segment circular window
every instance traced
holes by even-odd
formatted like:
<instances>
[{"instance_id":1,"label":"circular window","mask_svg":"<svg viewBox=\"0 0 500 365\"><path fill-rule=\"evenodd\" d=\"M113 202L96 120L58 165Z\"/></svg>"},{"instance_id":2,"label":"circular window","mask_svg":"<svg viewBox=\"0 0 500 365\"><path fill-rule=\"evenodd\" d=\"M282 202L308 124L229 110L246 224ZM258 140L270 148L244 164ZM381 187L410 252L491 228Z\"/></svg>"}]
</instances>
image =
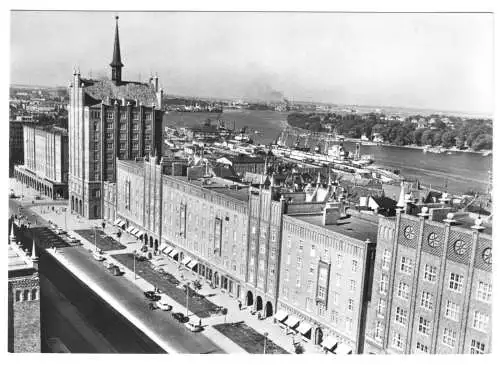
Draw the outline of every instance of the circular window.
<instances>
[{"instance_id":1,"label":"circular window","mask_svg":"<svg viewBox=\"0 0 500 365\"><path fill-rule=\"evenodd\" d=\"M482 256L485 263L490 264L491 264L492 256L492 249L490 248L486 248L483 252Z\"/></svg>"},{"instance_id":2,"label":"circular window","mask_svg":"<svg viewBox=\"0 0 500 365\"><path fill-rule=\"evenodd\" d=\"M457 254L459 255L463 255L466 251L466 244L465 242L461 240L457 240L454 245L454 249Z\"/></svg>"},{"instance_id":3,"label":"circular window","mask_svg":"<svg viewBox=\"0 0 500 365\"><path fill-rule=\"evenodd\" d=\"M410 240L415 238L415 232L412 226L407 226L404 230L404 236L408 239Z\"/></svg>"},{"instance_id":4,"label":"circular window","mask_svg":"<svg viewBox=\"0 0 500 365\"><path fill-rule=\"evenodd\" d=\"M428 238L428 242L429 246L433 247L437 247L439 245L439 241L438 236L436 233L433 232L429 234Z\"/></svg>"}]
</instances>

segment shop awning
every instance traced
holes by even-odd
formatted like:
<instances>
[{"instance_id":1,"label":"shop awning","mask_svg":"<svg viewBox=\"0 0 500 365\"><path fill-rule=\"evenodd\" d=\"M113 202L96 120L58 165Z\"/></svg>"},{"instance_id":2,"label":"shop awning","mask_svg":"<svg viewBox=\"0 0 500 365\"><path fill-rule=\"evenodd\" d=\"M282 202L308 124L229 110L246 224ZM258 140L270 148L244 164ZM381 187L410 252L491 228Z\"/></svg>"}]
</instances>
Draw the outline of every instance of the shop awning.
<instances>
[{"instance_id":1,"label":"shop awning","mask_svg":"<svg viewBox=\"0 0 500 365\"><path fill-rule=\"evenodd\" d=\"M281 322L285 320L288 317L288 313L283 310L279 310L275 313L274 318L277 320Z\"/></svg>"},{"instance_id":2,"label":"shop awning","mask_svg":"<svg viewBox=\"0 0 500 365\"><path fill-rule=\"evenodd\" d=\"M117 225L120 221L120 219L116 219L113 223L113 225Z\"/></svg>"},{"instance_id":3,"label":"shop awning","mask_svg":"<svg viewBox=\"0 0 500 365\"><path fill-rule=\"evenodd\" d=\"M185 256L181 262L182 265L186 265L191 259L189 256Z\"/></svg>"},{"instance_id":4,"label":"shop awning","mask_svg":"<svg viewBox=\"0 0 500 365\"><path fill-rule=\"evenodd\" d=\"M125 222L121 221L120 222L118 225L120 228L124 229L124 228L126 224Z\"/></svg>"},{"instance_id":5,"label":"shop awning","mask_svg":"<svg viewBox=\"0 0 500 365\"><path fill-rule=\"evenodd\" d=\"M335 354L339 355L343 355L352 354L352 349L347 345L343 343L339 343L337 346L337 348L335 350Z\"/></svg>"},{"instance_id":6,"label":"shop awning","mask_svg":"<svg viewBox=\"0 0 500 365\"><path fill-rule=\"evenodd\" d=\"M336 337L334 336L328 336L322 341L321 346L331 351L337 346L338 341Z\"/></svg>"},{"instance_id":7,"label":"shop awning","mask_svg":"<svg viewBox=\"0 0 500 365\"><path fill-rule=\"evenodd\" d=\"M145 232L141 230L142 231L140 231L135 235L139 238L141 238L145 233Z\"/></svg>"},{"instance_id":8,"label":"shop awning","mask_svg":"<svg viewBox=\"0 0 500 365\"><path fill-rule=\"evenodd\" d=\"M198 263L198 261L193 259L193 260L190 261L187 266L188 268L193 269Z\"/></svg>"},{"instance_id":9,"label":"shop awning","mask_svg":"<svg viewBox=\"0 0 500 365\"><path fill-rule=\"evenodd\" d=\"M285 323L288 327L293 328L297 326L300 320L296 317L294 316L290 316L285 322Z\"/></svg>"},{"instance_id":10,"label":"shop awning","mask_svg":"<svg viewBox=\"0 0 500 365\"><path fill-rule=\"evenodd\" d=\"M173 250L173 247L172 247L168 245L161 251L165 254L167 254Z\"/></svg>"},{"instance_id":11,"label":"shop awning","mask_svg":"<svg viewBox=\"0 0 500 365\"><path fill-rule=\"evenodd\" d=\"M178 256L178 251L175 249L173 249L173 250L169 252L168 256L172 257L173 259L177 254Z\"/></svg>"},{"instance_id":12,"label":"shop awning","mask_svg":"<svg viewBox=\"0 0 500 365\"><path fill-rule=\"evenodd\" d=\"M304 335L305 335L311 330L312 326L307 322L301 322L298 328L297 329L298 332Z\"/></svg>"},{"instance_id":13,"label":"shop awning","mask_svg":"<svg viewBox=\"0 0 500 365\"><path fill-rule=\"evenodd\" d=\"M139 229L135 228L130 232L135 236L136 236L136 235L139 231Z\"/></svg>"},{"instance_id":14,"label":"shop awning","mask_svg":"<svg viewBox=\"0 0 500 365\"><path fill-rule=\"evenodd\" d=\"M126 232L130 233L134 227L130 226L126 229Z\"/></svg>"}]
</instances>

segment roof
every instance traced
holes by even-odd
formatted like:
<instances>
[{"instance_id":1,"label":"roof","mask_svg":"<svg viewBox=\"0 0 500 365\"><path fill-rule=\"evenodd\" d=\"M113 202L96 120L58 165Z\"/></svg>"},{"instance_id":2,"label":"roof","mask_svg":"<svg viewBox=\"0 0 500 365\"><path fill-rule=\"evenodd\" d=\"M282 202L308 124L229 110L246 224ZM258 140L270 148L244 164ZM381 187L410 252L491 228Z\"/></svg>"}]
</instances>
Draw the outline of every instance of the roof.
<instances>
[{"instance_id":1,"label":"roof","mask_svg":"<svg viewBox=\"0 0 500 365\"><path fill-rule=\"evenodd\" d=\"M348 216L339 219L337 224L323 225L323 218L322 214L305 214L301 215L291 215L292 217L311 224L322 227L327 230L335 232L364 242L368 237L373 243L377 241L378 224L374 222L355 216Z\"/></svg>"},{"instance_id":2,"label":"roof","mask_svg":"<svg viewBox=\"0 0 500 365\"><path fill-rule=\"evenodd\" d=\"M187 176L168 176L176 179L183 183L187 183L193 185L201 187L210 191L213 191L218 193L229 197L243 202L247 202L249 198L248 186L240 185L238 183L238 189L234 189L229 187L232 183L228 181L225 184L223 179L213 178L209 179L210 183L205 185L199 180L188 180Z\"/></svg>"},{"instance_id":3,"label":"roof","mask_svg":"<svg viewBox=\"0 0 500 365\"><path fill-rule=\"evenodd\" d=\"M424 200L424 203L430 203L439 202L439 200L442 196L443 194L440 192L431 190L431 191L428 192ZM435 197L435 201L434 199Z\"/></svg>"},{"instance_id":4,"label":"roof","mask_svg":"<svg viewBox=\"0 0 500 365\"><path fill-rule=\"evenodd\" d=\"M153 104L157 104L157 99L154 87L152 84L129 81L123 81L119 83L116 83L110 80L100 80L82 79L85 93L92 98L98 101L102 101L109 97L111 99L122 99L137 100L138 102L149 106Z\"/></svg>"},{"instance_id":5,"label":"roof","mask_svg":"<svg viewBox=\"0 0 500 365\"><path fill-rule=\"evenodd\" d=\"M30 261L16 249L11 246L13 245L8 245L8 272L12 271L32 268L33 267Z\"/></svg>"},{"instance_id":6,"label":"roof","mask_svg":"<svg viewBox=\"0 0 500 365\"><path fill-rule=\"evenodd\" d=\"M390 198L382 196L379 197L373 196L370 197L377 203L379 207L386 209L395 209L396 207L397 202L394 200Z\"/></svg>"},{"instance_id":7,"label":"roof","mask_svg":"<svg viewBox=\"0 0 500 365\"><path fill-rule=\"evenodd\" d=\"M116 67L122 67L124 66L122 62L121 61L121 56L119 39L118 20L118 16L116 16L115 36L114 45L113 56L112 61L109 66Z\"/></svg>"}]
</instances>

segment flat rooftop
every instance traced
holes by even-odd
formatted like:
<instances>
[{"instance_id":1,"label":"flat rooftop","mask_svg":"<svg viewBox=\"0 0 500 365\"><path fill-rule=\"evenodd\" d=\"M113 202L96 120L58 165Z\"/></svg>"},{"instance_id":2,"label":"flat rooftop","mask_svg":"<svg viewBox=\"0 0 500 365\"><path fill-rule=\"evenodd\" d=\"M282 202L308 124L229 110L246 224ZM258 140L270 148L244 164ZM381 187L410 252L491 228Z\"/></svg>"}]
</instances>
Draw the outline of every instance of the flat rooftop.
<instances>
[{"instance_id":1,"label":"flat rooftop","mask_svg":"<svg viewBox=\"0 0 500 365\"><path fill-rule=\"evenodd\" d=\"M32 268L32 263L28 260L19 252L10 245L8 245L8 272L13 271Z\"/></svg>"},{"instance_id":2,"label":"flat rooftop","mask_svg":"<svg viewBox=\"0 0 500 365\"><path fill-rule=\"evenodd\" d=\"M338 220L336 224L324 225L322 224L323 218L323 214L298 214L289 216L300 220L346 236L359 240L364 241L368 238L373 242L377 241L378 224L374 222L361 218L353 216L347 216Z\"/></svg>"},{"instance_id":3,"label":"flat rooftop","mask_svg":"<svg viewBox=\"0 0 500 365\"><path fill-rule=\"evenodd\" d=\"M209 178L209 184L202 184L202 181L197 179L192 179L188 180L187 176L169 176L181 182L201 187L210 191L213 191L218 193L229 197L243 202L247 202L249 198L248 191L248 186L237 184L233 182L224 180L219 178ZM229 187L233 185L238 186L238 189Z\"/></svg>"}]
</instances>

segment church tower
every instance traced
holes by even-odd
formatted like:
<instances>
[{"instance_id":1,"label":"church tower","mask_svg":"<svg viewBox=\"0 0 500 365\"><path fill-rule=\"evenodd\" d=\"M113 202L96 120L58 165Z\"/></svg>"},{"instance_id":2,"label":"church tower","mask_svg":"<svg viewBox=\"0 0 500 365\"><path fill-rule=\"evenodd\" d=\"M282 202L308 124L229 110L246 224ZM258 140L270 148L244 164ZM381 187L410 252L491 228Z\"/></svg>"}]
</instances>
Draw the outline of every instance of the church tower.
<instances>
[{"instance_id":1,"label":"church tower","mask_svg":"<svg viewBox=\"0 0 500 365\"><path fill-rule=\"evenodd\" d=\"M119 18L117 15L115 18L116 20L115 35L113 55L112 61L110 65L112 69L112 73L111 80L117 84L121 83L122 79L122 67L124 66L121 60L121 56L119 38L118 20Z\"/></svg>"}]
</instances>

